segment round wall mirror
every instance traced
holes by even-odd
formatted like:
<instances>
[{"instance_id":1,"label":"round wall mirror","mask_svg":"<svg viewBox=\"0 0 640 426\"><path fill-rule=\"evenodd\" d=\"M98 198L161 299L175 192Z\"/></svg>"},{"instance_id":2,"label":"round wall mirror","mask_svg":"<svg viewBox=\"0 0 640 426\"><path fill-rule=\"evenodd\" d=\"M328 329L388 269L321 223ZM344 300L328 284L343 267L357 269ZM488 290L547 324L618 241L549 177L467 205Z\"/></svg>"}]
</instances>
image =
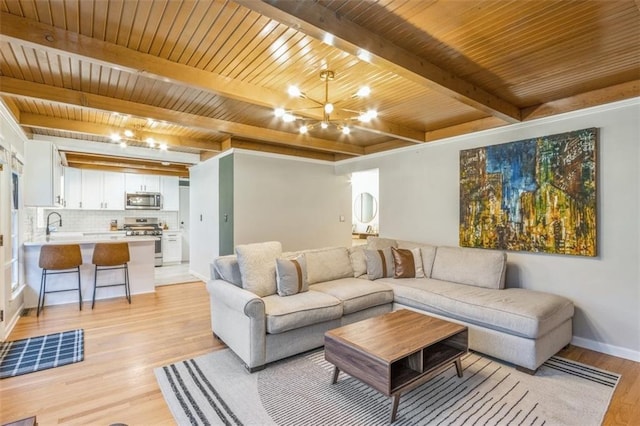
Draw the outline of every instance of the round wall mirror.
<instances>
[{"instance_id":1,"label":"round wall mirror","mask_svg":"<svg viewBox=\"0 0 640 426\"><path fill-rule=\"evenodd\" d=\"M375 218L377 214L377 201L375 197L371 194L367 192L356 195L354 203L354 212L356 217L360 222L365 223L371 222Z\"/></svg>"}]
</instances>

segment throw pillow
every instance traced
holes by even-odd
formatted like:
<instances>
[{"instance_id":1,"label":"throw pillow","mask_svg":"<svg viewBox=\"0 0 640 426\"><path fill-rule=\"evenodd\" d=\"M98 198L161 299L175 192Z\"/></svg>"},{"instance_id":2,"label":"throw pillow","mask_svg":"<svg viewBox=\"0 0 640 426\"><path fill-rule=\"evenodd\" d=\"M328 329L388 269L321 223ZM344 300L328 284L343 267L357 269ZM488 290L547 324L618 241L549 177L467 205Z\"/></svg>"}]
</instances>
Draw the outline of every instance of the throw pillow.
<instances>
[{"instance_id":1,"label":"throw pillow","mask_svg":"<svg viewBox=\"0 0 640 426\"><path fill-rule=\"evenodd\" d=\"M288 296L307 291L308 289L308 284L306 274L306 264L304 255L301 255L293 259L288 259L280 258L276 259L277 292L279 296Z\"/></svg>"},{"instance_id":2,"label":"throw pillow","mask_svg":"<svg viewBox=\"0 0 640 426\"><path fill-rule=\"evenodd\" d=\"M359 246L356 246L349 249L349 254L352 266L354 272L353 277L358 278L367 274L367 268L366 257L364 251L365 248L363 244Z\"/></svg>"},{"instance_id":3,"label":"throw pillow","mask_svg":"<svg viewBox=\"0 0 640 426\"><path fill-rule=\"evenodd\" d=\"M281 255L282 251L282 247L280 242L269 242L241 245L236 246L237 258L242 280L242 288L252 292L260 297L276 294L276 290L275 259Z\"/></svg>"},{"instance_id":4,"label":"throw pillow","mask_svg":"<svg viewBox=\"0 0 640 426\"><path fill-rule=\"evenodd\" d=\"M408 249L403 249L391 248L391 250L394 262L394 278L423 278L424 274L420 248Z\"/></svg>"},{"instance_id":5,"label":"throw pillow","mask_svg":"<svg viewBox=\"0 0 640 426\"><path fill-rule=\"evenodd\" d=\"M392 258L391 248L385 248L380 250L365 250L365 254L367 263L367 274L369 279L373 280L381 278L391 277L394 275L393 256Z\"/></svg>"}]
</instances>

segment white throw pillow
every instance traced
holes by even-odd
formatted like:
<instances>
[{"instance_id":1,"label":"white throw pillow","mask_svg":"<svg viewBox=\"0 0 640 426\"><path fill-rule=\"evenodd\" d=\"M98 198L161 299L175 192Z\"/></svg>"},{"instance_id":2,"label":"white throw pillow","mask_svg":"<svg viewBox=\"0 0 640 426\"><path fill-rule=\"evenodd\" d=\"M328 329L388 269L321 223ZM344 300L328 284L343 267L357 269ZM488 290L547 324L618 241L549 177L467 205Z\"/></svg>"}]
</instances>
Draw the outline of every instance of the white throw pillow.
<instances>
[{"instance_id":1,"label":"white throw pillow","mask_svg":"<svg viewBox=\"0 0 640 426\"><path fill-rule=\"evenodd\" d=\"M276 294L276 259L282 254L282 247L280 242L273 241L269 242L239 245L236 248L237 259L242 279L242 288L252 292L261 297Z\"/></svg>"},{"instance_id":2,"label":"white throw pillow","mask_svg":"<svg viewBox=\"0 0 640 426\"><path fill-rule=\"evenodd\" d=\"M394 267L393 258L390 247L378 250L365 250L365 253L367 265L367 273L369 280L375 280L381 278L394 277Z\"/></svg>"}]
</instances>

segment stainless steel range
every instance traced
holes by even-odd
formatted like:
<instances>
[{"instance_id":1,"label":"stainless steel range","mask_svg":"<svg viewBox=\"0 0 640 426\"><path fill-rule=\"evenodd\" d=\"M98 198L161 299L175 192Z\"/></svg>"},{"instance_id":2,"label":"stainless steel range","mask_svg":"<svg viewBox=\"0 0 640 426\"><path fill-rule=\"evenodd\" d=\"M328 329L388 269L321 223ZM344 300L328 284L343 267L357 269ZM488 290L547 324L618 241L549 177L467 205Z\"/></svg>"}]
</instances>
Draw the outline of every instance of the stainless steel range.
<instances>
[{"instance_id":1,"label":"stainless steel range","mask_svg":"<svg viewBox=\"0 0 640 426\"><path fill-rule=\"evenodd\" d=\"M123 228L126 232L127 236L135 237L142 236L147 237L152 236L157 237L155 244L155 256L154 263L156 267L163 265L162 244L162 229L158 223L158 218L146 217L125 217L124 220Z\"/></svg>"}]
</instances>

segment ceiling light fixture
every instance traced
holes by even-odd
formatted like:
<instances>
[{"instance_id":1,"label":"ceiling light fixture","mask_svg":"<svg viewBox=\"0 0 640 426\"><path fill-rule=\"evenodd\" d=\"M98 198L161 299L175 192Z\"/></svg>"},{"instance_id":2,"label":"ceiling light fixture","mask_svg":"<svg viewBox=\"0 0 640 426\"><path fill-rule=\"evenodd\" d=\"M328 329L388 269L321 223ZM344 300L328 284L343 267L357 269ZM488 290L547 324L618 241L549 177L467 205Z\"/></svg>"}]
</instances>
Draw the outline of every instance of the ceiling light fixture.
<instances>
[{"instance_id":1,"label":"ceiling light fixture","mask_svg":"<svg viewBox=\"0 0 640 426\"><path fill-rule=\"evenodd\" d=\"M309 100L318 105L317 107L308 108L304 110L319 108L322 109L323 118L319 120L311 119L295 115L295 111L289 111L281 107L274 108L274 115L282 120L286 123L291 123L298 120L303 122L298 129L301 134L305 134L317 127L322 129L326 129L333 126L346 135L350 134L349 122L357 120L361 122L369 122L377 117L377 111L374 109L370 109L364 112L347 109L337 108L337 106L346 100L364 98L369 96L371 92L370 88L366 86L361 87L358 91L346 99L334 102L329 102L329 82L335 79L335 72L330 70L322 70L320 73L320 78L324 83L324 99L321 101L310 97L296 86L289 86L288 93L291 96ZM337 109L356 114L357 115L348 118L332 119L331 114Z\"/></svg>"},{"instance_id":2,"label":"ceiling light fixture","mask_svg":"<svg viewBox=\"0 0 640 426\"><path fill-rule=\"evenodd\" d=\"M134 142L142 144L145 143L150 148L157 148L165 152L168 148L168 144L157 141L152 137L144 137L143 135L145 127L158 127L158 122L152 119L147 119L146 124L134 126L133 130L131 129L126 129L121 133L112 133L109 138L115 143L119 143L122 148L128 147L126 141Z\"/></svg>"}]
</instances>

